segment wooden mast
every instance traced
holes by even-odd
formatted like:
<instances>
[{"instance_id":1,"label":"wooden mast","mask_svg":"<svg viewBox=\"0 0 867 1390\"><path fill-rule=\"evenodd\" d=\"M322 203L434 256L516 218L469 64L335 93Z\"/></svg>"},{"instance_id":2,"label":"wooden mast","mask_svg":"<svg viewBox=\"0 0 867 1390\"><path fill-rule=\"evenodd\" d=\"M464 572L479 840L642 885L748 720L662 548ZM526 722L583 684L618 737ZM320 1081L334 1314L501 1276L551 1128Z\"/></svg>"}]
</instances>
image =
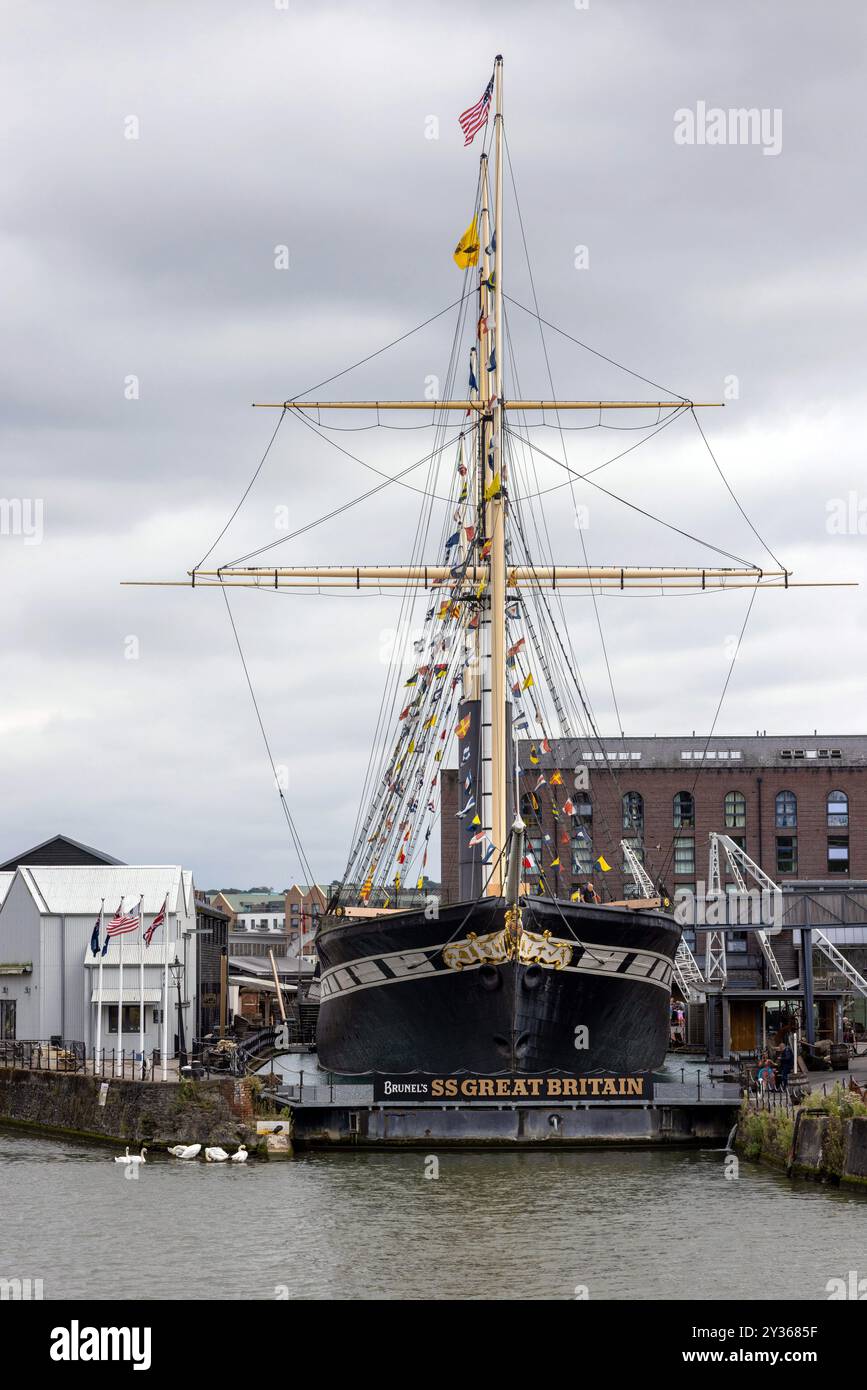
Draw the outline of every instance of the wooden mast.
<instances>
[{"instance_id":1,"label":"wooden mast","mask_svg":"<svg viewBox=\"0 0 867 1390\"><path fill-rule=\"evenodd\" d=\"M725 404L680 398L660 400L505 400L504 393L505 322L503 308L503 59L497 54L494 73L494 185L493 234L490 219L487 154L481 156L480 240L483 251L479 276L478 399L333 401L294 399L275 402L254 402L254 406L305 415L321 410L390 412L395 411L456 412L475 417L477 537L490 543L487 559L468 565L462 577L480 615L472 674L464 671L464 700L479 700L481 765L479 782L481 820L492 846L487 894L500 897L505 889L508 828L508 757L510 704L506 674L506 607L510 589L562 589L567 591L650 590L815 587L790 581L790 572L784 569L626 566L507 566L505 525L508 491L503 435L505 412L594 411L619 410L652 410L676 413ZM349 589L369 592L391 588L419 590L448 584L455 571L447 565L286 566L233 566L189 571L187 581L122 581L159 586ZM358 916L378 915L384 910L359 908ZM834 581L820 581L817 586L843 586ZM490 286L492 258L494 274L493 293ZM459 554L467 556L463 537Z\"/></svg>"},{"instance_id":2,"label":"wooden mast","mask_svg":"<svg viewBox=\"0 0 867 1390\"><path fill-rule=\"evenodd\" d=\"M486 537L491 542L488 605L490 628L490 657L487 678L490 684L491 798L490 832L493 843L492 870L487 890L490 896L500 896L503 886L507 829L507 711L505 669L506 631L506 581L503 428L503 369L504 351L503 292L503 235L502 80L502 55L497 55L495 62L494 172L495 304L493 348L494 353L492 438L493 472L489 484L495 490L486 507Z\"/></svg>"}]
</instances>

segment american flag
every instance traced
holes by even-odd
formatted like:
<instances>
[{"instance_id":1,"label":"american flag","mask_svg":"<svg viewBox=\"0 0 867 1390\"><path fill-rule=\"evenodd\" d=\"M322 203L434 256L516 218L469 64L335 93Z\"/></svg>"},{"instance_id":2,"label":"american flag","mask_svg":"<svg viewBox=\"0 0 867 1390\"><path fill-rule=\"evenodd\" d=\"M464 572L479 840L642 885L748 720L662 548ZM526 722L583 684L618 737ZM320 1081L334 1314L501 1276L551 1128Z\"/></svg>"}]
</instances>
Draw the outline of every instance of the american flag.
<instances>
[{"instance_id":1,"label":"american flag","mask_svg":"<svg viewBox=\"0 0 867 1390\"><path fill-rule=\"evenodd\" d=\"M472 142L477 131L487 123L495 78L492 76L480 100L462 113L459 117L459 122L465 136L465 146Z\"/></svg>"},{"instance_id":2,"label":"american flag","mask_svg":"<svg viewBox=\"0 0 867 1390\"><path fill-rule=\"evenodd\" d=\"M122 901L115 915L109 923L106 929L106 934L108 938L129 933L136 930L140 923L139 906L128 912L123 912Z\"/></svg>"},{"instance_id":3,"label":"american flag","mask_svg":"<svg viewBox=\"0 0 867 1390\"><path fill-rule=\"evenodd\" d=\"M165 922L167 909L167 895L159 912L155 915L151 924L144 932L144 939L145 945L149 947L156 929Z\"/></svg>"}]
</instances>

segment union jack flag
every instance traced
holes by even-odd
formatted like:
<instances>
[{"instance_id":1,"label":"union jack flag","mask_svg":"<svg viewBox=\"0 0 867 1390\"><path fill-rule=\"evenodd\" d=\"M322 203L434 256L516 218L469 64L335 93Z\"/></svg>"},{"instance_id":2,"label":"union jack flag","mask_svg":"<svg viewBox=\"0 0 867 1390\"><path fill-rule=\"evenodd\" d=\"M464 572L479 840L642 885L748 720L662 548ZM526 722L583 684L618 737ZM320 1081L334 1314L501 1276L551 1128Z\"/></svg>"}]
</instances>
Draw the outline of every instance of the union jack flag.
<instances>
[{"instance_id":1,"label":"union jack flag","mask_svg":"<svg viewBox=\"0 0 867 1390\"><path fill-rule=\"evenodd\" d=\"M465 136L465 146L471 143L479 129L487 123L494 84L494 77L492 76L481 98L472 106L463 112L459 117L459 122Z\"/></svg>"},{"instance_id":2,"label":"union jack flag","mask_svg":"<svg viewBox=\"0 0 867 1390\"><path fill-rule=\"evenodd\" d=\"M151 924L143 933L145 946L149 947L156 929L164 923L166 919L167 905L167 895L159 912L155 915Z\"/></svg>"},{"instance_id":3,"label":"union jack flag","mask_svg":"<svg viewBox=\"0 0 867 1390\"><path fill-rule=\"evenodd\" d=\"M139 906L128 912L123 912L122 901L116 913L106 928L106 934L108 938L129 933L136 930L140 923Z\"/></svg>"}]
</instances>

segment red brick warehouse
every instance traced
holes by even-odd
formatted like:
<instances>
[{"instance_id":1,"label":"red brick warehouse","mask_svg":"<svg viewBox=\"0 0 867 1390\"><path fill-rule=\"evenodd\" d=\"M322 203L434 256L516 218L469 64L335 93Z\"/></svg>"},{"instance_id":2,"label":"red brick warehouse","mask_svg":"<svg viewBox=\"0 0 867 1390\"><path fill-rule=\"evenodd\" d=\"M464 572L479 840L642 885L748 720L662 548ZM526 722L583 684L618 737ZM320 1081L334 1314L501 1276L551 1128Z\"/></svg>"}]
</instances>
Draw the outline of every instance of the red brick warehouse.
<instances>
[{"instance_id":1,"label":"red brick warehouse","mask_svg":"<svg viewBox=\"0 0 867 1390\"><path fill-rule=\"evenodd\" d=\"M663 874L667 888L694 887L708 878L708 835L713 831L729 834L776 881L867 878L867 736L736 736L675 737L551 740L549 752L528 740L520 743L522 809L534 871L526 873L532 887L539 881L534 868L541 867L548 891L565 898L591 878L606 901L636 893L619 841L630 840L653 878ZM458 900L458 837L466 833L459 811L457 771L442 771L441 873L444 902ZM587 790L575 789L576 768L587 768ZM604 873L594 866L600 854L612 868ZM570 799L575 813L563 811Z\"/></svg>"}]
</instances>

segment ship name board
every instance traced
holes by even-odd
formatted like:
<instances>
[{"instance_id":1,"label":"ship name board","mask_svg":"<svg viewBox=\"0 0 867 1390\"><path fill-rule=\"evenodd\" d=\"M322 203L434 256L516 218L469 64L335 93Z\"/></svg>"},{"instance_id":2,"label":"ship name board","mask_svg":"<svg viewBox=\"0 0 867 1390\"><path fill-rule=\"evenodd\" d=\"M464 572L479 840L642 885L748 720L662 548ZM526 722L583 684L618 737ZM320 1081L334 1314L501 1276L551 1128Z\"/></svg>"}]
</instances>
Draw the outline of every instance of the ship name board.
<instances>
[{"instance_id":1,"label":"ship name board","mask_svg":"<svg viewBox=\"0 0 867 1390\"><path fill-rule=\"evenodd\" d=\"M438 1101L515 1100L651 1100L653 1095L652 1079L649 1073L638 1073L627 1075L504 1075L492 1076L470 1075L441 1075L416 1073L408 1075L378 1075L374 1081L374 1101L434 1102Z\"/></svg>"}]
</instances>

